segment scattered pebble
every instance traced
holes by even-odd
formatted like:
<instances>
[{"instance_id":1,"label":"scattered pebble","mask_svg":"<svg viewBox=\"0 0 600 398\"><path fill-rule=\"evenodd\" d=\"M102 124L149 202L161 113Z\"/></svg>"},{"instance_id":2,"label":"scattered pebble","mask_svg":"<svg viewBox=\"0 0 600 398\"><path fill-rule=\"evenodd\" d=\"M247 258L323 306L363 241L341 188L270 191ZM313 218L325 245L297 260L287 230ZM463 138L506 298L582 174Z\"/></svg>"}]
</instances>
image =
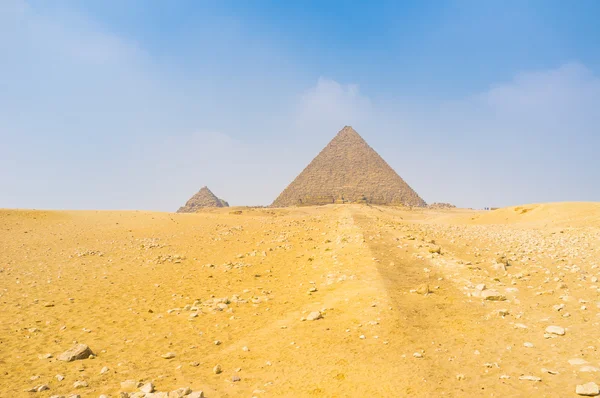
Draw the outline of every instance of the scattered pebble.
<instances>
[{"instance_id":1,"label":"scattered pebble","mask_svg":"<svg viewBox=\"0 0 600 398\"><path fill-rule=\"evenodd\" d=\"M78 381L74 382L73 386L75 389L84 388L88 387L90 385L85 381Z\"/></svg>"},{"instance_id":2,"label":"scattered pebble","mask_svg":"<svg viewBox=\"0 0 600 398\"><path fill-rule=\"evenodd\" d=\"M574 366L585 365L589 363L588 361L581 358L575 358L573 359L568 360L568 361L569 364Z\"/></svg>"},{"instance_id":3,"label":"scattered pebble","mask_svg":"<svg viewBox=\"0 0 600 398\"><path fill-rule=\"evenodd\" d=\"M565 330L563 327L557 326L548 326L545 330L546 333L548 334L561 335L559 336L565 335Z\"/></svg>"},{"instance_id":4,"label":"scattered pebble","mask_svg":"<svg viewBox=\"0 0 600 398\"><path fill-rule=\"evenodd\" d=\"M505 301L506 297L495 290L484 290L483 292L482 290L480 297L488 301Z\"/></svg>"},{"instance_id":5,"label":"scattered pebble","mask_svg":"<svg viewBox=\"0 0 600 398\"><path fill-rule=\"evenodd\" d=\"M90 348L84 344L77 344L68 350L59 355L58 355L57 359L61 361L72 362L70 361L86 359L90 357L90 355L94 355Z\"/></svg>"},{"instance_id":6,"label":"scattered pebble","mask_svg":"<svg viewBox=\"0 0 600 398\"><path fill-rule=\"evenodd\" d=\"M552 375L556 375L560 373L559 372L554 370L551 370L546 368L542 368L541 370L543 373L547 373Z\"/></svg>"},{"instance_id":7,"label":"scattered pebble","mask_svg":"<svg viewBox=\"0 0 600 398\"><path fill-rule=\"evenodd\" d=\"M138 381L134 380L127 380L120 383L120 385L121 389L125 391L133 391L138 388L139 384Z\"/></svg>"},{"instance_id":8,"label":"scattered pebble","mask_svg":"<svg viewBox=\"0 0 600 398\"><path fill-rule=\"evenodd\" d=\"M519 377L519 380L534 381L538 382L542 380L540 377L529 375L524 375Z\"/></svg>"},{"instance_id":9,"label":"scattered pebble","mask_svg":"<svg viewBox=\"0 0 600 398\"><path fill-rule=\"evenodd\" d=\"M150 382L149 382L140 387L140 391L148 394L154 392L155 388L154 384Z\"/></svg>"},{"instance_id":10,"label":"scattered pebble","mask_svg":"<svg viewBox=\"0 0 600 398\"><path fill-rule=\"evenodd\" d=\"M318 320L322 318L322 315L320 311L314 311L310 313L309 313L305 320L312 321Z\"/></svg>"},{"instance_id":11,"label":"scattered pebble","mask_svg":"<svg viewBox=\"0 0 600 398\"><path fill-rule=\"evenodd\" d=\"M600 372L600 368L588 365L586 365L579 368L579 372Z\"/></svg>"}]
</instances>

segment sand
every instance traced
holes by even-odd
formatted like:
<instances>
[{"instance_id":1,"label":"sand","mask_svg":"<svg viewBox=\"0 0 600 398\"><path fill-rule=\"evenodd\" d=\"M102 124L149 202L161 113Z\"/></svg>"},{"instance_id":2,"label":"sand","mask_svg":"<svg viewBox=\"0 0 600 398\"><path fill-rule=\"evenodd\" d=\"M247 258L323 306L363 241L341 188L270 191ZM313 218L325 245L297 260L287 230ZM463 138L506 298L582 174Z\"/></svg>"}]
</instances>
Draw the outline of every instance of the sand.
<instances>
[{"instance_id":1,"label":"sand","mask_svg":"<svg viewBox=\"0 0 600 398\"><path fill-rule=\"evenodd\" d=\"M0 397L79 395L85 397L118 396L123 381L153 382L159 392L188 387L209 397L334 396L575 396L576 385L600 380L598 351L599 295L600 205L585 203L531 205L488 212L342 205L288 209L222 208L191 214L143 212L0 210ZM57 361L57 356L79 342L88 345L97 357L70 362ZM566 328L564 336L544 335L548 325ZM490 291L498 294L504 301L483 300ZM24 391L45 384L50 390L34 393ZM321 320L304 320L311 312L321 312ZM76 381L85 381L88 387L74 388ZM217 375L212 369L218 364L223 370Z\"/></svg>"}]
</instances>

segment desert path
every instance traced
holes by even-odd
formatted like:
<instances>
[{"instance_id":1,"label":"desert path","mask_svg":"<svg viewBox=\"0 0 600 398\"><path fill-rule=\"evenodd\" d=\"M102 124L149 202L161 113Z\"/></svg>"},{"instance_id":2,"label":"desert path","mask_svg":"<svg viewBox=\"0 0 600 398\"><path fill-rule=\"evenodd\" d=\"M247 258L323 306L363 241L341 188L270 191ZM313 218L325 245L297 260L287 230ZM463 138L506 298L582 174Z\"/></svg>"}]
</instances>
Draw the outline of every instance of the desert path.
<instances>
[{"instance_id":1,"label":"desert path","mask_svg":"<svg viewBox=\"0 0 600 398\"><path fill-rule=\"evenodd\" d=\"M575 396L575 385L597 380L598 302L596 251L600 249L597 206L591 205L543 205L493 212L414 210L356 205L338 205L289 209L214 209L195 214L133 212L0 210L0 351L0 396L119 396L124 381L153 382L157 391L172 391L185 386L208 397L331 396ZM57 361L58 355L76 343L88 344L96 358L69 362ZM544 333L548 325L566 328L564 336ZM50 389L34 393L25 391L44 384ZM302 320L319 311L322 319Z\"/></svg>"}]
</instances>

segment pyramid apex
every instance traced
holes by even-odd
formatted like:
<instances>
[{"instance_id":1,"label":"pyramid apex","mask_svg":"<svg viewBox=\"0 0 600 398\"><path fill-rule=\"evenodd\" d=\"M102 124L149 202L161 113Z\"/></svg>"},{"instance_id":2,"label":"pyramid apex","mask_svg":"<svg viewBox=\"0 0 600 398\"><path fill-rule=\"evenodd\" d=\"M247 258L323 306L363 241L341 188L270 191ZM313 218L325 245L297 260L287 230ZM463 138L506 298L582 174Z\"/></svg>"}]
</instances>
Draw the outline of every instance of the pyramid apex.
<instances>
[{"instance_id":1,"label":"pyramid apex","mask_svg":"<svg viewBox=\"0 0 600 398\"><path fill-rule=\"evenodd\" d=\"M362 140L362 138L359 134L352 126L346 125L340 130L334 139L337 138L341 138L345 137L352 138L358 138Z\"/></svg>"},{"instance_id":2,"label":"pyramid apex","mask_svg":"<svg viewBox=\"0 0 600 398\"><path fill-rule=\"evenodd\" d=\"M347 125L342 128L339 133L345 132L348 133L352 133L359 134L353 128L352 126Z\"/></svg>"}]
</instances>

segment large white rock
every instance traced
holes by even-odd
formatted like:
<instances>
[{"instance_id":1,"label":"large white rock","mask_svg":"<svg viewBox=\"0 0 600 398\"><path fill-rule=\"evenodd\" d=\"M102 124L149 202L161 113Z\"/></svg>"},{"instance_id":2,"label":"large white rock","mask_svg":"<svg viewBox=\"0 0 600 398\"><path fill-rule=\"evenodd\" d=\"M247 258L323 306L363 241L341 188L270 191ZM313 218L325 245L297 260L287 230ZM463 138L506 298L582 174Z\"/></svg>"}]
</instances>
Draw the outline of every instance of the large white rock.
<instances>
[{"instance_id":1,"label":"large white rock","mask_svg":"<svg viewBox=\"0 0 600 398\"><path fill-rule=\"evenodd\" d=\"M599 372L600 370L600 368L594 367L595 366L586 365L584 366L582 366L579 370L579 372Z\"/></svg>"},{"instance_id":2,"label":"large white rock","mask_svg":"<svg viewBox=\"0 0 600 398\"><path fill-rule=\"evenodd\" d=\"M154 392L155 387L153 383L149 382L145 384L140 388L140 390L141 392L146 393L150 393Z\"/></svg>"},{"instance_id":3,"label":"large white rock","mask_svg":"<svg viewBox=\"0 0 600 398\"><path fill-rule=\"evenodd\" d=\"M90 385L85 381L79 380L74 382L73 387L77 389L84 388L88 387Z\"/></svg>"},{"instance_id":4,"label":"large white rock","mask_svg":"<svg viewBox=\"0 0 600 398\"><path fill-rule=\"evenodd\" d=\"M62 361L66 361L68 362L76 360L87 359L91 355L93 355L93 353L87 345L83 344L78 344L73 347L59 355L58 355L57 359Z\"/></svg>"},{"instance_id":5,"label":"large white rock","mask_svg":"<svg viewBox=\"0 0 600 398\"><path fill-rule=\"evenodd\" d=\"M309 321L314 321L322 318L322 314L318 311L314 311L310 313L309 313L307 317L305 318Z\"/></svg>"},{"instance_id":6,"label":"large white rock","mask_svg":"<svg viewBox=\"0 0 600 398\"><path fill-rule=\"evenodd\" d=\"M557 326L548 326L545 331L546 333L551 334L559 335L561 336L565 334L565 330L563 327Z\"/></svg>"},{"instance_id":7,"label":"large white rock","mask_svg":"<svg viewBox=\"0 0 600 398\"><path fill-rule=\"evenodd\" d=\"M586 365L590 363L588 361L581 358L575 358L573 359L569 359L568 362L571 365L575 366L582 365Z\"/></svg>"},{"instance_id":8,"label":"large white rock","mask_svg":"<svg viewBox=\"0 0 600 398\"><path fill-rule=\"evenodd\" d=\"M592 382L590 382L585 384L576 386L576 394L583 396L595 396L600 395L600 391L599 387L596 383Z\"/></svg>"}]
</instances>

